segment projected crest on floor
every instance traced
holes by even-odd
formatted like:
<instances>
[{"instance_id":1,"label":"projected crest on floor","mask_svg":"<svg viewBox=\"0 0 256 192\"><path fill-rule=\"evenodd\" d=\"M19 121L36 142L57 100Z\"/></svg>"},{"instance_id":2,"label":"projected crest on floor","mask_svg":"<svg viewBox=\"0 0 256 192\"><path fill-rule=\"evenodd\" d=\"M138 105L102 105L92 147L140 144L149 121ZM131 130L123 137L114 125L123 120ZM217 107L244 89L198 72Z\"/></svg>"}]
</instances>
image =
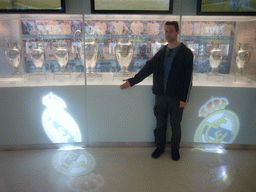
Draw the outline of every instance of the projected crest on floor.
<instances>
[{"instance_id":1,"label":"projected crest on floor","mask_svg":"<svg viewBox=\"0 0 256 192\"><path fill-rule=\"evenodd\" d=\"M66 104L61 98L57 96L52 93L50 93L43 97L42 102L46 107L45 111L43 112L42 119L43 126L46 133L50 140L54 143L63 143L80 142L82 141L81 134L78 126L74 119L65 111L65 108L67 108Z\"/></svg>"},{"instance_id":2,"label":"projected crest on floor","mask_svg":"<svg viewBox=\"0 0 256 192\"><path fill-rule=\"evenodd\" d=\"M227 99L223 97L217 97L213 98L213 96L209 101L205 102L207 103L201 107L199 111L199 117L203 117L204 119L200 124L197 129L195 134L194 139L195 142L206 143L212 143L216 144L223 143L232 143L236 137L238 133L240 124L237 115L233 112L229 110L225 110L225 108L229 103Z\"/></svg>"}]
</instances>

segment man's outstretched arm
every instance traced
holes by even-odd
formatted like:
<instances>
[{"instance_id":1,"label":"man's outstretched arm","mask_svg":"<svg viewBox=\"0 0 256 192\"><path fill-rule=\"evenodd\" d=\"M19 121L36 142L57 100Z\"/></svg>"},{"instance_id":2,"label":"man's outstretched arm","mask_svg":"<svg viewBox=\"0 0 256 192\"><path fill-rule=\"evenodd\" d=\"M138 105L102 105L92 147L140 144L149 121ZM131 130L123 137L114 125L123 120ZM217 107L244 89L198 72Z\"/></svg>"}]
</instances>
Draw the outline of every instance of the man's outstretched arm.
<instances>
[{"instance_id":1,"label":"man's outstretched arm","mask_svg":"<svg viewBox=\"0 0 256 192\"><path fill-rule=\"evenodd\" d=\"M126 79L127 80L122 80L126 82L124 83L119 87L122 89L126 89L130 87L131 86L128 80Z\"/></svg>"}]
</instances>

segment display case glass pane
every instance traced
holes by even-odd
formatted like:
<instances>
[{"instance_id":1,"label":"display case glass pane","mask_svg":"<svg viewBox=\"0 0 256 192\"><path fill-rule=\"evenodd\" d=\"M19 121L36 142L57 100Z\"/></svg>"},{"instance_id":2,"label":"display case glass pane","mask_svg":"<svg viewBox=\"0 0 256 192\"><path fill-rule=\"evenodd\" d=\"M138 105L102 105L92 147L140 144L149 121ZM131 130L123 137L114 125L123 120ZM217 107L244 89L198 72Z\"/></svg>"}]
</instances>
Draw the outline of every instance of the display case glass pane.
<instances>
[{"instance_id":1,"label":"display case glass pane","mask_svg":"<svg viewBox=\"0 0 256 192\"><path fill-rule=\"evenodd\" d=\"M163 24L167 21L178 21L180 25L179 41L187 45L194 54L194 77L193 82L194 86L246 87L256 87L255 44L256 32L256 24L254 17L226 16L198 16L138 15L103 15L99 14L91 15L31 15L14 15L2 14L0 21L0 52L1 56L0 79L0 87L25 86L92 85L120 85L123 80L134 76L153 56L166 43ZM152 75L139 84L142 85L152 85Z\"/></svg>"},{"instance_id":2,"label":"display case glass pane","mask_svg":"<svg viewBox=\"0 0 256 192\"><path fill-rule=\"evenodd\" d=\"M76 31L81 30L83 23L82 15L8 15L6 14L1 16L0 24L1 24L0 38L1 42L1 56L0 83L2 87L15 86L46 86L69 85L85 85L84 66L77 54L79 46L74 41L74 35Z\"/></svg>"},{"instance_id":3,"label":"display case glass pane","mask_svg":"<svg viewBox=\"0 0 256 192\"><path fill-rule=\"evenodd\" d=\"M214 16L182 16L181 38L181 42L184 42L191 50L194 54L194 85L199 86L210 86L233 87L255 87L256 67L254 58L256 53L254 49L255 45L255 35L256 23L254 17Z\"/></svg>"},{"instance_id":4,"label":"display case glass pane","mask_svg":"<svg viewBox=\"0 0 256 192\"><path fill-rule=\"evenodd\" d=\"M145 65L146 61L150 60L152 57L162 46L167 44L164 33L164 25L166 21L179 21L180 17L179 16L147 15L84 15L85 19L85 38L91 36L98 45L98 49L97 58L95 55L96 60L86 60L87 76L87 81L88 85L101 84L121 84L123 79L126 79L134 76ZM150 76L139 84L142 85L152 85L152 77ZM91 42L85 42L85 44L89 44Z\"/></svg>"}]
</instances>

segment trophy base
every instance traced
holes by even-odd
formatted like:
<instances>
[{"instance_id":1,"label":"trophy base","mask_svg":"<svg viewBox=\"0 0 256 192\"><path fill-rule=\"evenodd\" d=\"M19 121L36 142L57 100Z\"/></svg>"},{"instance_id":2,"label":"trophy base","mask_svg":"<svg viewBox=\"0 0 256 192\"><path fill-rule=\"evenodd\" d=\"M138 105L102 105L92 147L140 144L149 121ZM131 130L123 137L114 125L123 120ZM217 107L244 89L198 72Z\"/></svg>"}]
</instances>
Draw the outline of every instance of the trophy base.
<instances>
[{"instance_id":1,"label":"trophy base","mask_svg":"<svg viewBox=\"0 0 256 192\"><path fill-rule=\"evenodd\" d=\"M242 84L247 84L252 82L252 80L248 75L238 74L233 75L235 76L235 79L233 83Z\"/></svg>"},{"instance_id":2,"label":"trophy base","mask_svg":"<svg viewBox=\"0 0 256 192\"><path fill-rule=\"evenodd\" d=\"M12 76L8 78L4 77L6 78L0 78L0 82L3 87L16 86L20 86L24 85L24 78L23 78L19 76Z\"/></svg>"},{"instance_id":3,"label":"trophy base","mask_svg":"<svg viewBox=\"0 0 256 192\"><path fill-rule=\"evenodd\" d=\"M219 73L213 73L211 72L207 74L207 81L211 81L222 82L224 81L224 75Z\"/></svg>"},{"instance_id":4,"label":"trophy base","mask_svg":"<svg viewBox=\"0 0 256 192\"><path fill-rule=\"evenodd\" d=\"M23 74L20 72L13 72L5 77L9 78L22 78Z\"/></svg>"},{"instance_id":5,"label":"trophy base","mask_svg":"<svg viewBox=\"0 0 256 192\"><path fill-rule=\"evenodd\" d=\"M131 77L132 75L132 73L128 71L124 72L120 72L114 73L113 77L115 78L115 77L119 78L118 77L126 78L124 77Z\"/></svg>"},{"instance_id":6,"label":"trophy base","mask_svg":"<svg viewBox=\"0 0 256 192\"><path fill-rule=\"evenodd\" d=\"M36 73L29 74L28 79L30 81L40 83L41 82L45 82L47 79L47 77L46 73L40 72L34 72Z\"/></svg>"},{"instance_id":7,"label":"trophy base","mask_svg":"<svg viewBox=\"0 0 256 192\"><path fill-rule=\"evenodd\" d=\"M101 82L103 79L103 75L100 73L86 73L87 82L89 83L96 82Z\"/></svg>"},{"instance_id":8,"label":"trophy base","mask_svg":"<svg viewBox=\"0 0 256 192\"><path fill-rule=\"evenodd\" d=\"M122 80L127 79L132 77L132 73L128 72L122 73L124 72L117 72L119 73L114 73L113 76L113 80Z\"/></svg>"},{"instance_id":9,"label":"trophy base","mask_svg":"<svg viewBox=\"0 0 256 192\"><path fill-rule=\"evenodd\" d=\"M53 74L53 78L55 81L62 82L69 81L71 77L71 72L57 72Z\"/></svg>"}]
</instances>

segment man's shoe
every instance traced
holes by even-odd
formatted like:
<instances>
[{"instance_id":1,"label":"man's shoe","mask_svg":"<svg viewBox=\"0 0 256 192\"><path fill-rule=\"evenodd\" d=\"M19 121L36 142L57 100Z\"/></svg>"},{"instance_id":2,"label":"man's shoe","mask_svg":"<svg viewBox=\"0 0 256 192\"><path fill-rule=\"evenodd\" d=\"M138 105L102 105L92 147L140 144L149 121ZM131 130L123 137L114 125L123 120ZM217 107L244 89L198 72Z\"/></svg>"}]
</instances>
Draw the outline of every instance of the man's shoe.
<instances>
[{"instance_id":1,"label":"man's shoe","mask_svg":"<svg viewBox=\"0 0 256 192\"><path fill-rule=\"evenodd\" d=\"M180 159L180 155L179 150L172 150L171 152L172 158L174 161L178 161Z\"/></svg>"},{"instance_id":2,"label":"man's shoe","mask_svg":"<svg viewBox=\"0 0 256 192\"><path fill-rule=\"evenodd\" d=\"M156 148L156 149L152 154L153 159L154 158L158 158L161 154L165 152L165 150L161 148Z\"/></svg>"}]
</instances>

